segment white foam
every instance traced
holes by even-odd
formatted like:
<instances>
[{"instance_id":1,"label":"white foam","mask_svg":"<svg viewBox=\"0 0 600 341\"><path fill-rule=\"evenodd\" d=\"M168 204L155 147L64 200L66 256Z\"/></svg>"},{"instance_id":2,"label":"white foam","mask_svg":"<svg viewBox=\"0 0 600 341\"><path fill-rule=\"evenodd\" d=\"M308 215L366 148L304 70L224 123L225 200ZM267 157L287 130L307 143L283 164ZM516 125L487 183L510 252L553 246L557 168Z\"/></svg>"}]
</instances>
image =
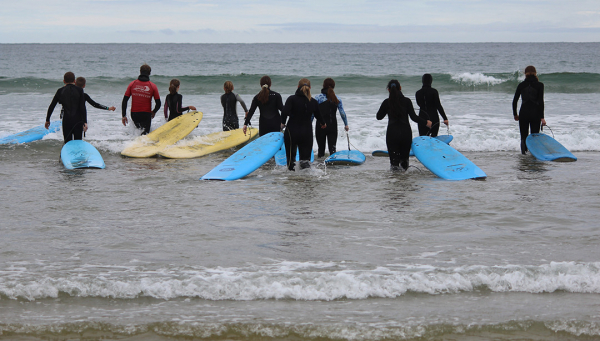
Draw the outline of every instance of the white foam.
<instances>
[{"instance_id":1,"label":"white foam","mask_svg":"<svg viewBox=\"0 0 600 341\"><path fill-rule=\"evenodd\" d=\"M501 84L507 80L498 79L492 76L487 76L482 73L473 73L465 72L467 73L452 74L451 77L452 80L457 82L462 85L471 86L475 86L484 85L491 86Z\"/></svg>"},{"instance_id":2,"label":"white foam","mask_svg":"<svg viewBox=\"0 0 600 341\"><path fill-rule=\"evenodd\" d=\"M181 297L196 297L212 300L246 300L279 299L311 300L362 299L372 297L393 298L412 292L432 294L467 292L483 287L495 292L515 292L542 293L560 290L576 293L600 293L600 263L555 262L538 266L511 265L507 266L466 266L454 268L444 268L416 265L379 267L375 269L356 269L356 264L325 262L286 262L262 266L251 266L244 268L173 268L150 271L135 267L88 266L64 276L41 275L37 272L26 272L21 266L17 269L7 269L0 284L0 294L12 298L23 298L31 300L57 296L61 293L79 297L99 297L132 298L144 296L162 299L171 299Z\"/></svg>"}]
</instances>

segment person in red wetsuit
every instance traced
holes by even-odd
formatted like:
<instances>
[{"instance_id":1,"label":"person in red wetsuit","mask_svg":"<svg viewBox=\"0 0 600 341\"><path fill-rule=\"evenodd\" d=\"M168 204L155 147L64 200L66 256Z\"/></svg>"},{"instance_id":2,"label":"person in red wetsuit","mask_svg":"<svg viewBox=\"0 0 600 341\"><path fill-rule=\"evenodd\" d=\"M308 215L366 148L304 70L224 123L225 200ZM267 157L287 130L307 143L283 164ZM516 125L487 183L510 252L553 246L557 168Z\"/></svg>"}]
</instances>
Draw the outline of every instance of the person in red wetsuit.
<instances>
[{"instance_id":1,"label":"person in red wetsuit","mask_svg":"<svg viewBox=\"0 0 600 341\"><path fill-rule=\"evenodd\" d=\"M158 90L156 85L150 81L149 77L151 72L151 67L145 64L140 67L140 75L137 80L132 81L127 88L122 103L122 122L124 126L127 125L128 121L126 114L127 105L130 97L132 97L131 118L137 128L142 129L142 135L149 133L151 126L151 121L161 106L161 102ZM153 97L155 102L155 107L151 111L151 101Z\"/></svg>"}]
</instances>

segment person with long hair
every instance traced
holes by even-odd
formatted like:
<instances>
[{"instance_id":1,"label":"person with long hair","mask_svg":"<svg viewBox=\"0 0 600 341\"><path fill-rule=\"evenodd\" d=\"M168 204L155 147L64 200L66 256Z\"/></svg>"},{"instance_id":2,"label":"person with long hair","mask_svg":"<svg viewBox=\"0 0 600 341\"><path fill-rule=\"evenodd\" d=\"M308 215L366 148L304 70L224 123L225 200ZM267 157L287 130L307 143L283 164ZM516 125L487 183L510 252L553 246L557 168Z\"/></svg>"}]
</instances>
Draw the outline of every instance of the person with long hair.
<instances>
[{"instance_id":1,"label":"person with long hair","mask_svg":"<svg viewBox=\"0 0 600 341\"><path fill-rule=\"evenodd\" d=\"M408 119L409 115L414 122L423 124L430 128L432 125L432 121L423 119L416 114L411 100L402 94L400 84L398 80L393 79L388 82L387 89L389 93L389 97L383 101L376 115L377 120L382 120L387 114L388 118L388 123L386 135L386 141L392 170L399 170L401 166L403 170L407 170L409 165L409 156L412 140L412 130Z\"/></svg>"},{"instance_id":2,"label":"person with long hair","mask_svg":"<svg viewBox=\"0 0 600 341\"><path fill-rule=\"evenodd\" d=\"M525 68L525 80L518 85L512 103L512 108L514 120L519 122L521 142L521 153L525 155L528 150L526 144L526 139L529 133L539 133L540 129L540 125L546 125L544 114L544 84L540 82L537 76L537 72L535 67L530 65ZM519 97L522 101L519 113L517 113L517 108Z\"/></svg>"},{"instance_id":3,"label":"person with long hair","mask_svg":"<svg viewBox=\"0 0 600 341\"><path fill-rule=\"evenodd\" d=\"M336 146L338 135L338 131L336 114L338 110L344 124L344 128L347 132L349 129L347 118L341 101L334 92L335 82L332 78L326 78L323 83L323 87L318 95L315 96L315 100L319 103L319 108L322 116L327 125L326 129L319 129L316 125L315 130L316 139L318 147L318 157L323 157L325 153L326 142L327 144L330 155L336 152Z\"/></svg>"},{"instance_id":4,"label":"person with long hair","mask_svg":"<svg viewBox=\"0 0 600 341\"><path fill-rule=\"evenodd\" d=\"M283 102L280 94L271 90L271 78L265 75L260 80L261 91L253 98L250 109L246 116L243 128L244 133L246 133L248 125L257 108L260 110L259 123L259 136L262 136L268 133L281 131L281 117L280 112L283 112Z\"/></svg>"},{"instance_id":5,"label":"person with long hair","mask_svg":"<svg viewBox=\"0 0 600 341\"><path fill-rule=\"evenodd\" d=\"M246 117L248 113L248 110L245 103L242 99L238 94L233 93L234 87L232 81L226 81L223 88L225 92L221 97L221 102L224 110L223 123L223 131L228 131L236 129L239 129L239 119L237 113L237 102L239 102L244 110Z\"/></svg>"},{"instance_id":6,"label":"person with long hair","mask_svg":"<svg viewBox=\"0 0 600 341\"><path fill-rule=\"evenodd\" d=\"M419 108L419 116L427 120L432 120L432 127L429 128L422 124L418 124L419 135L422 136L428 135L432 137L438 136L440 125L439 115L443 116L443 121L446 126L448 126L448 119L442 106L439 98L439 94L437 90L431 86L432 84L433 78L431 74L424 74L422 77L422 88L416 92L415 98Z\"/></svg>"},{"instance_id":7,"label":"person with long hair","mask_svg":"<svg viewBox=\"0 0 600 341\"><path fill-rule=\"evenodd\" d=\"M304 78L299 81L295 94L287 98L281 117L281 128L286 128L284 134L284 141L286 150L287 166L289 170L294 171L295 169L296 149L299 149L300 169L310 168L310 162L311 152L313 148L313 134L311 120L313 115L322 129L327 127L321 116L318 103L315 99L311 97L311 85L308 79ZM286 122L289 116L289 120L286 127Z\"/></svg>"},{"instance_id":8,"label":"person with long hair","mask_svg":"<svg viewBox=\"0 0 600 341\"><path fill-rule=\"evenodd\" d=\"M194 106L182 107L182 95L178 93L180 86L180 81L177 79L171 79L169 87L169 94L166 96L164 108L164 113L165 119L171 120L179 116L181 116L184 111L194 110L195 112L196 108Z\"/></svg>"}]
</instances>

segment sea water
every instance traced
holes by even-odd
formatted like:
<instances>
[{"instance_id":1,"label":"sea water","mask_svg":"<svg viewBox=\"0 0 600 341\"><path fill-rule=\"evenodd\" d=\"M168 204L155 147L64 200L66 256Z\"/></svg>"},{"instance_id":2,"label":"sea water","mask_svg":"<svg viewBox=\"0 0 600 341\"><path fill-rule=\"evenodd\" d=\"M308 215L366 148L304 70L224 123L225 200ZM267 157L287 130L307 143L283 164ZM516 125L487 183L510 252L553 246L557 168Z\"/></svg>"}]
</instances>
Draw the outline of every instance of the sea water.
<instances>
[{"instance_id":1,"label":"sea water","mask_svg":"<svg viewBox=\"0 0 600 341\"><path fill-rule=\"evenodd\" d=\"M58 159L62 143L61 131L24 145L0 145L0 339L43 340L86 339L381 340L454 339L485 340L600 339L600 181L597 176L600 153L600 124L597 119L600 96L599 43L489 44L124 44L0 45L0 138L44 123L48 107L67 70L87 78L86 92L98 103L118 107L115 113L88 107L88 130L85 139L100 150L107 169L66 171ZM141 64L148 62L164 103L170 79L180 78L184 106L193 105L205 114L199 126L181 144L221 130L223 82L230 79L248 106L260 89L259 78L268 73L285 101L302 77L310 78L314 95L326 77L333 77L348 117L350 147L368 155L363 166L325 167L318 158L311 169L291 173L271 161L243 180L228 182L198 180L237 149L186 160L122 158L119 152L140 133L134 127L121 125L120 105L127 85L136 78ZM369 156L372 150L385 149L386 122L375 118L390 79L399 79L404 94L413 100L423 73L431 73L451 126L439 130L454 135L453 145L489 175L485 181L441 181L412 157L408 173L390 172L388 158ZM544 87L548 132L578 157L577 163L541 162L520 153L518 126L512 116L511 102L526 65L535 65ZM348 139L340 127L338 149L348 148ZM153 129L164 123L161 110L152 123ZM252 121L257 126L258 111Z\"/></svg>"}]
</instances>

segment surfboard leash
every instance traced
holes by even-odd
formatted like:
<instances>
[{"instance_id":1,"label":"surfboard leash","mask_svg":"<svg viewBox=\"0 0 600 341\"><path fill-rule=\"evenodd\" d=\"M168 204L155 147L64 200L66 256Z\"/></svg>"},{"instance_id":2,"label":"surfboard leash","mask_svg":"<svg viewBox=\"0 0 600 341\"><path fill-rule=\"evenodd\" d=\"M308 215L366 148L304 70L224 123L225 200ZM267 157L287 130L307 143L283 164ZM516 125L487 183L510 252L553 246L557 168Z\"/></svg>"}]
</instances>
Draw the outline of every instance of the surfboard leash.
<instances>
[{"instance_id":1,"label":"surfboard leash","mask_svg":"<svg viewBox=\"0 0 600 341\"><path fill-rule=\"evenodd\" d=\"M551 132L553 139L554 137L554 135L552 130L547 124L546 126ZM543 132L543 127L545 126L541 125L540 130L541 131Z\"/></svg>"}]
</instances>

